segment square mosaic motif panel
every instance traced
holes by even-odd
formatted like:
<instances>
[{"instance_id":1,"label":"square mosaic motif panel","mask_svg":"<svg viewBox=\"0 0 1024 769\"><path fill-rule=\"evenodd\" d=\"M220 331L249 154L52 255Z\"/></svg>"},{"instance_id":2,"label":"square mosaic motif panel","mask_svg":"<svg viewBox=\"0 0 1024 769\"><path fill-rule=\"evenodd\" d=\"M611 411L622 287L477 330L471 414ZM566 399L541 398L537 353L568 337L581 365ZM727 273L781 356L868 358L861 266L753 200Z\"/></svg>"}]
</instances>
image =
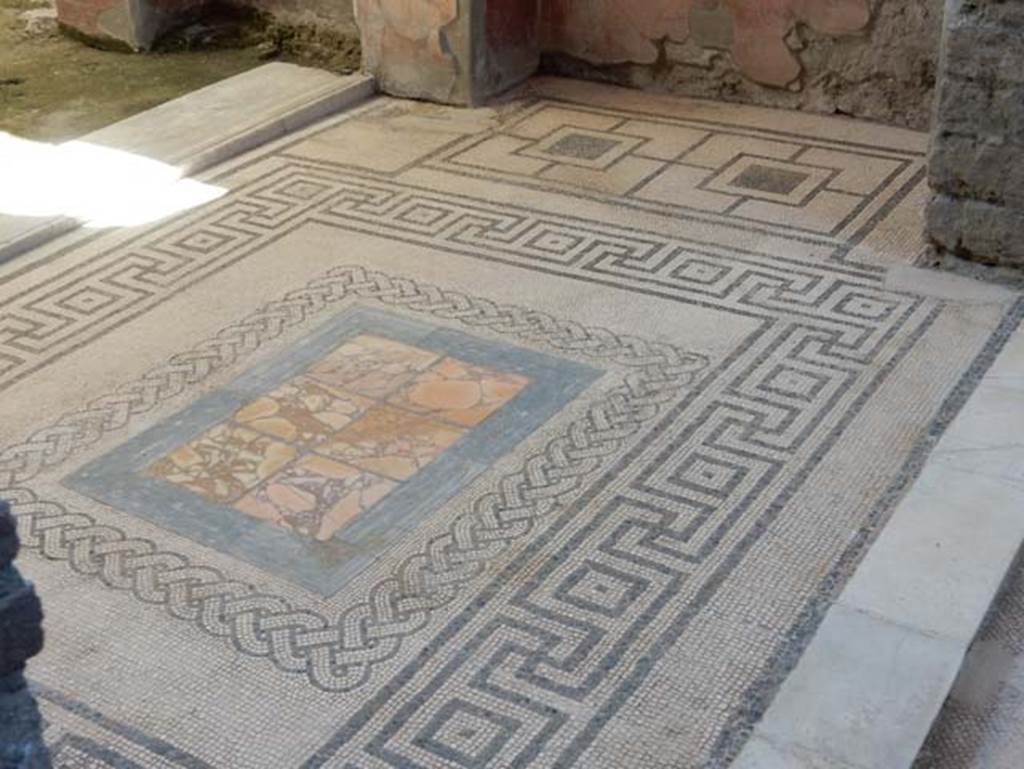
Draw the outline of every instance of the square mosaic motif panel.
<instances>
[{"instance_id":1,"label":"square mosaic motif panel","mask_svg":"<svg viewBox=\"0 0 1024 769\"><path fill-rule=\"evenodd\" d=\"M497 179L547 192L555 190L572 195L611 196L616 205L675 216L712 215L743 230L768 225L785 233L822 238L852 238L876 214L903 197L906 186L922 179L922 153L749 126L732 126L704 118L638 114L608 107L573 105L542 100L492 132L468 136L425 164L443 172Z\"/></svg>"},{"instance_id":2,"label":"square mosaic motif panel","mask_svg":"<svg viewBox=\"0 0 1024 769\"><path fill-rule=\"evenodd\" d=\"M311 342L256 370L83 469L70 479L71 485L109 503L163 523L201 542L247 558L258 566L274 568L306 586L329 594L405 529L416 524L471 478L551 415L593 377L594 370L527 351L413 323L377 311L359 310L342 315Z\"/></svg>"}]
</instances>

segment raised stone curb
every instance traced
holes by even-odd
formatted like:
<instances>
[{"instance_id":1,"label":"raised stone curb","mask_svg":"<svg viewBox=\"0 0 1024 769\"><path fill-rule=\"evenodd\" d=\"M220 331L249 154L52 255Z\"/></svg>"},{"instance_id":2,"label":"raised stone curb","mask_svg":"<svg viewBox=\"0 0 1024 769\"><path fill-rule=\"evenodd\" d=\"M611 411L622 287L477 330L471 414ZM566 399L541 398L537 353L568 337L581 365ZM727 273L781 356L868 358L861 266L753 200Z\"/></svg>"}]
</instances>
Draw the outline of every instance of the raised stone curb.
<instances>
[{"instance_id":1,"label":"raised stone curb","mask_svg":"<svg viewBox=\"0 0 1024 769\"><path fill-rule=\"evenodd\" d=\"M363 75L340 76L320 70L276 61L223 80L84 136L78 140L144 156L179 168L184 175L194 174L329 115L351 107L370 97L375 91L374 79ZM77 228L81 223L66 217L25 217L0 214L0 263Z\"/></svg>"},{"instance_id":2,"label":"raised stone curb","mask_svg":"<svg viewBox=\"0 0 1024 769\"><path fill-rule=\"evenodd\" d=\"M1024 450L1019 441L1024 428L1024 331L1017 329L933 450L918 477L824 620L733 765L734 769L904 769L911 766L957 676L966 653L1024 542ZM1005 329L1004 338L1020 321L1024 306L1022 299Z\"/></svg>"}]
</instances>

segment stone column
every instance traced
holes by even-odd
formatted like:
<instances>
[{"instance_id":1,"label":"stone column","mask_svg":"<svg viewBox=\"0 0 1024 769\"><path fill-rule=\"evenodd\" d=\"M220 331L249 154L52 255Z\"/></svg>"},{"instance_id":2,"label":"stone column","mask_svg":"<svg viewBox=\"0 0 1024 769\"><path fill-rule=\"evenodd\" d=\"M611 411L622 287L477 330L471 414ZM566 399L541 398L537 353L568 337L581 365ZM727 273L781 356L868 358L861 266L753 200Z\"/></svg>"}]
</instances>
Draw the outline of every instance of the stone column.
<instances>
[{"instance_id":1,"label":"stone column","mask_svg":"<svg viewBox=\"0 0 1024 769\"><path fill-rule=\"evenodd\" d=\"M947 0L929 167L930 183L934 193L927 210L927 233L940 250L971 260L989 264L1024 267L1024 3L1019 0Z\"/></svg>"},{"instance_id":2,"label":"stone column","mask_svg":"<svg viewBox=\"0 0 1024 769\"><path fill-rule=\"evenodd\" d=\"M50 760L41 736L41 720L37 705L27 687L24 675L25 662L41 650L43 642L41 605L31 584L22 579L13 563L19 547L15 524L7 502L0 500L0 767L7 769L50 769Z\"/></svg>"},{"instance_id":3,"label":"stone column","mask_svg":"<svg viewBox=\"0 0 1024 769\"><path fill-rule=\"evenodd\" d=\"M365 69L376 77L380 90L395 95L461 105L478 104L529 77L539 64L538 30L538 0L355 0L356 18L360 28Z\"/></svg>"}]
</instances>

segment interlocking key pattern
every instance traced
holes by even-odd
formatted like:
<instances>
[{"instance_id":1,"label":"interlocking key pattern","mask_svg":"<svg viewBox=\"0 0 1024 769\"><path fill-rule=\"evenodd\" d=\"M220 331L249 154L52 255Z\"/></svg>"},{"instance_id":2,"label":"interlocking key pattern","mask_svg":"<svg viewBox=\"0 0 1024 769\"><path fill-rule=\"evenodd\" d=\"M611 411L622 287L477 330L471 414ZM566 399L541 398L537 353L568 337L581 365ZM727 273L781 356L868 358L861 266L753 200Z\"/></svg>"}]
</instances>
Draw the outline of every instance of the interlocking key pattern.
<instances>
[{"instance_id":1,"label":"interlocking key pattern","mask_svg":"<svg viewBox=\"0 0 1024 769\"><path fill-rule=\"evenodd\" d=\"M5 300L0 307L0 391L225 268L240 263L271 243L312 223L346 232L369 233L483 260L559 272L570 277L644 289L694 301L713 302L725 310L773 315L800 311L815 323L834 321L844 325L863 319L864 310L852 314L833 300L836 281L843 281L843 291L877 295L879 268L844 262L854 241L815 238L794 240L786 253L763 253L745 248L746 234L735 244L647 232L520 205L476 201L392 179L364 177L310 161L289 159L286 166L273 167L208 207L132 236L128 241L99 251L71 267L59 280L41 279ZM718 233L732 241L743 229ZM886 206L903 199L894 192Z\"/></svg>"}]
</instances>

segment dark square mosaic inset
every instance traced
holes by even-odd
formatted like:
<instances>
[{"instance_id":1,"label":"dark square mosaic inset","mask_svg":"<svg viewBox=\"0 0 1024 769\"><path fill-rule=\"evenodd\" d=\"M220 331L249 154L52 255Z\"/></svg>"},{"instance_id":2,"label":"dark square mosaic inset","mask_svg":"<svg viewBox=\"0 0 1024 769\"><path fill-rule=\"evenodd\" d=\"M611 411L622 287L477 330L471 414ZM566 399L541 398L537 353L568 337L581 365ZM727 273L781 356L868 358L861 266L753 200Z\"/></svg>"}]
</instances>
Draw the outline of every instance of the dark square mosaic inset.
<instances>
[{"instance_id":1,"label":"dark square mosaic inset","mask_svg":"<svg viewBox=\"0 0 1024 769\"><path fill-rule=\"evenodd\" d=\"M461 768L468 769L486 769L522 724L510 716L481 707L465 700L456 698L445 703L421 732L413 740L414 744Z\"/></svg>"},{"instance_id":2,"label":"dark square mosaic inset","mask_svg":"<svg viewBox=\"0 0 1024 769\"><path fill-rule=\"evenodd\" d=\"M793 171L757 164L752 164L746 168L731 181L731 185L761 192L785 195L792 194L810 175L806 173Z\"/></svg>"},{"instance_id":3,"label":"dark square mosaic inset","mask_svg":"<svg viewBox=\"0 0 1024 769\"><path fill-rule=\"evenodd\" d=\"M578 133L573 133L563 137L550 146L546 151L551 154L591 161L595 161L619 145L620 141Z\"/></svg>"}]
</instances>

